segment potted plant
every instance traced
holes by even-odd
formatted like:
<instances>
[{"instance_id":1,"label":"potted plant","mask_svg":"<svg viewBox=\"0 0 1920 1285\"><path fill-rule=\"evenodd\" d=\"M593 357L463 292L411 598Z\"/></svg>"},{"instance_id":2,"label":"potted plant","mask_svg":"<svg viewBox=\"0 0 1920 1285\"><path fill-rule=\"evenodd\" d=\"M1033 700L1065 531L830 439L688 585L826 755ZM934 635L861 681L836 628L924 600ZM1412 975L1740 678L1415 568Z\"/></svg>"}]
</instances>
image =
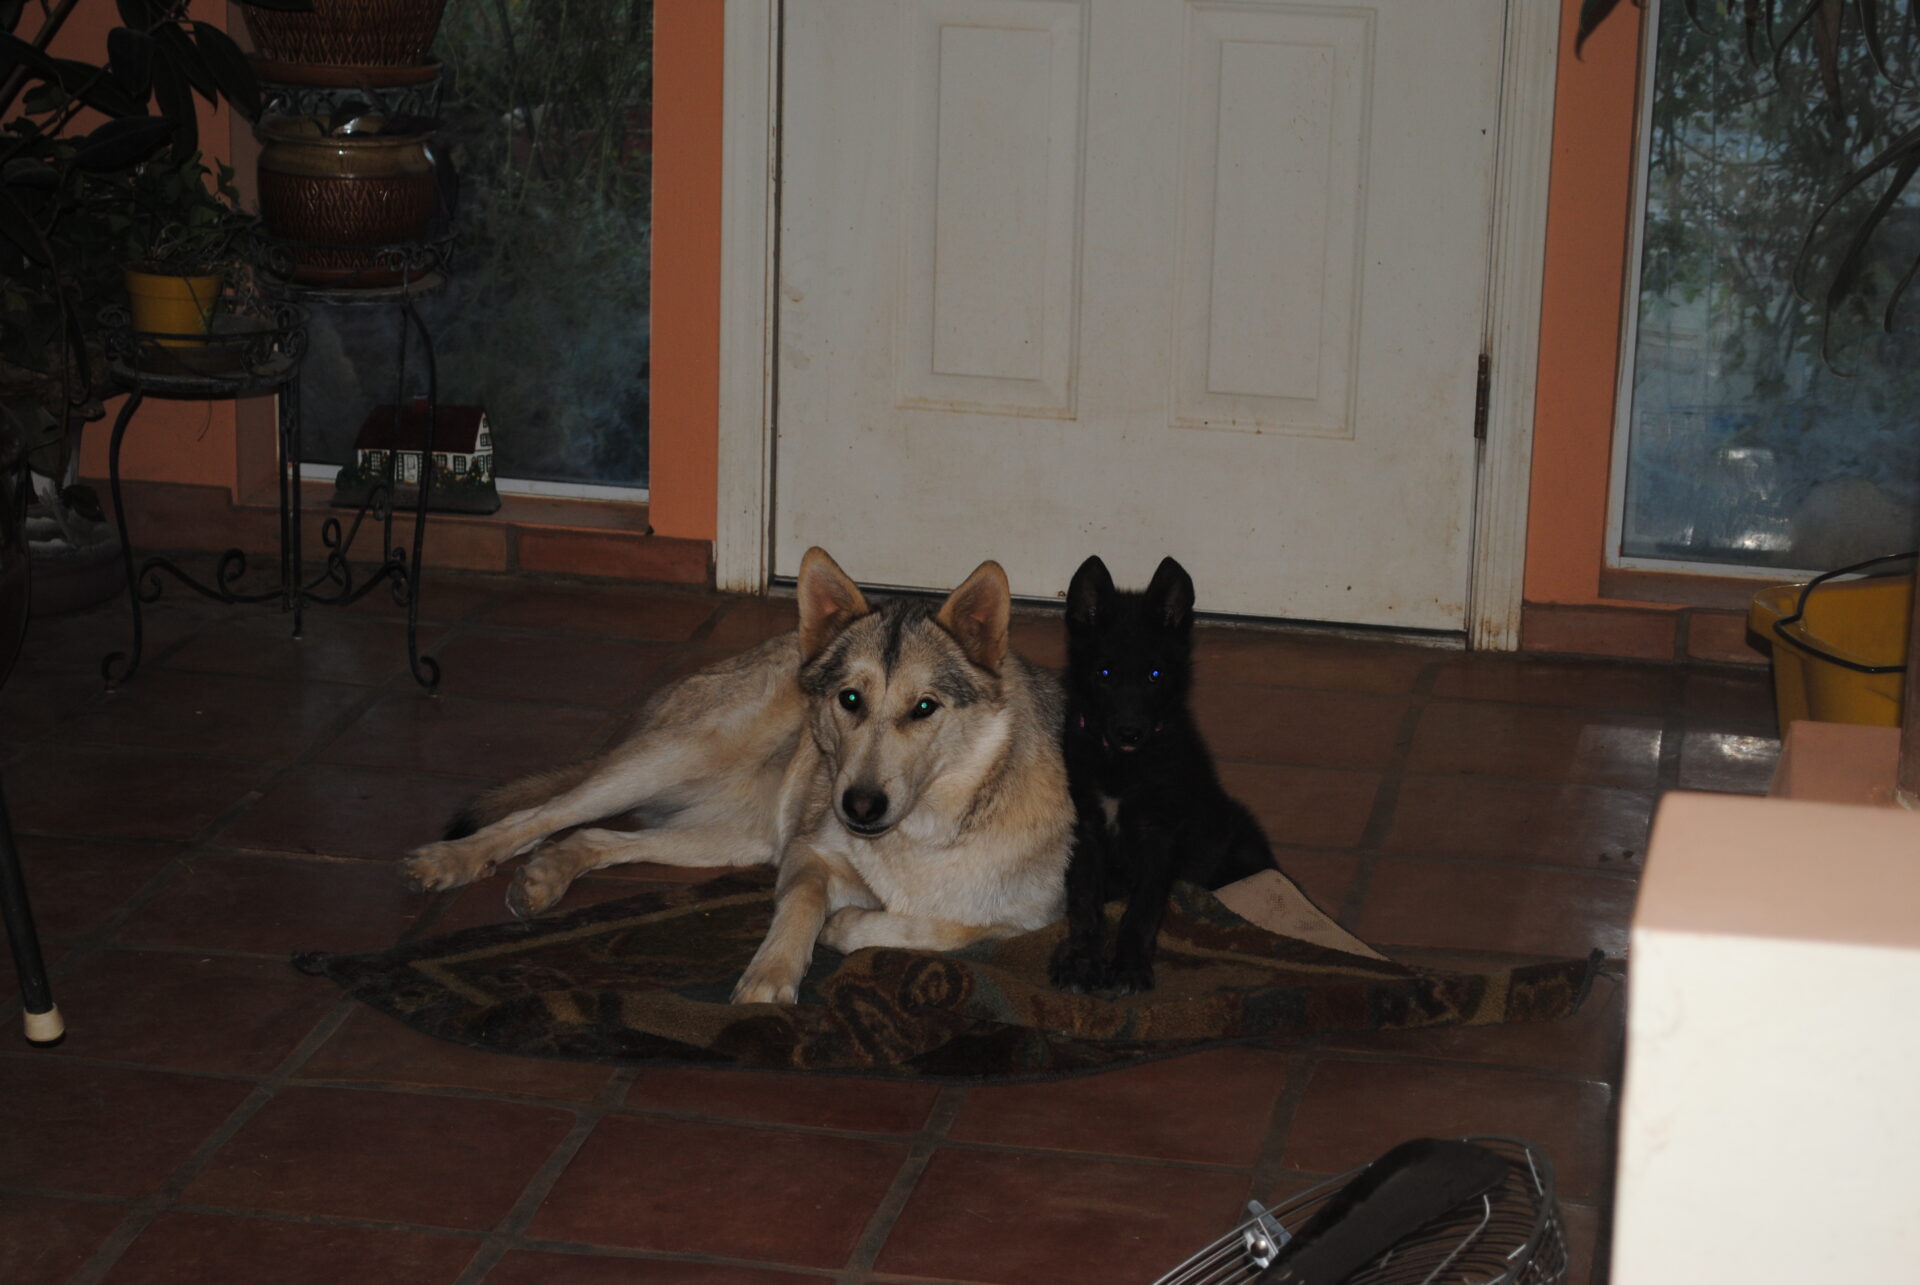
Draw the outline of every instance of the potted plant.
<instances>
[{"instance_id":1,"label":"potted plant","mask_svg":"<svg viewBox=\"0 0 1920 1285\"><path fill-rule=\"evenodd\" d=\"M185 0L113 0L123 25L111 29L102 62L55 57L48 51L65 23L83 5L106 10L109 0L68 0L45 7L0 0L0 290L0 416L30 444L36 512L28 521L37 572L103 540L105 531L97 497L76 481L77 430L101 416L108 387L99 314L126 292L124 270L134 258L176 259L188 240L233 229L231 186L218 179L210 191L197 169L199 146L195 99L229 103L249 120L260 113L261 93L247 57L219 27L189 18ZM312 0L242 0L281 9L309 10ZM36 594L35 612L54 608L58 593Z\"/></svg>"},{"instance_id":2,"label":"potted plant","mask_svg":"<svg viewBox=\"0 0 1920 1285\"><path fill-rule=\"evenodd\" d=\"M231 266L242 253L245 239L259 219L239 207L233 169L221 162L211 174L197 152L182 163L161 156L135 169L124 186L129 198L125 214L109 215L109 226L125 225L123 278L134 330L164 346L188 346L205 340Z\"/></svg>"}]
</instances>

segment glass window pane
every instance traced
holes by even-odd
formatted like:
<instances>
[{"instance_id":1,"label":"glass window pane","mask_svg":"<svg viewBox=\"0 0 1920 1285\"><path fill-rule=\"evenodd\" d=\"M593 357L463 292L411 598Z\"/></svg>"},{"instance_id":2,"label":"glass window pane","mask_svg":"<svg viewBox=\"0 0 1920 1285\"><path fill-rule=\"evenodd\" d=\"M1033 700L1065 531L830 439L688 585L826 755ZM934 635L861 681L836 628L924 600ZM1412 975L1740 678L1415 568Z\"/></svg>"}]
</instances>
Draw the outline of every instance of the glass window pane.
<instances>
[{"instance_id":1,"label":"glass window pane","mask_svg":"<svg viewBox=\"0 0 1920 1285\"><path fill-rule=\"evenodd\" d=\"M497 432L499 472L509 478L644 488L648 479L652 0L449 0L433 52L443 66L440 127L433 144L449 153L460 176L456 250L445 283L418 297L418 307L434 338L441 403L484 405ZM343 464L370 409L425 393L418 345L409 355L404 388L395 367L398 319L392 305L315 302L303 382L304 456L312 463Z\"/></svg>"},{"instance_id":2,"label":"glass window pane","mask_svg":"<svg viewBox=\"0 0 1920 1285\"><path fill-rule=\"evenodd\" d=\"M1738 14L1669 0L1660 7L1648 147L1645 212L1621 548L1624 557L1799 569L1823 569L1915 546L1920 504L1920 329L1909 316L1891 337L1878 331L1886 295L1920 240L1920 206L1911 190L1871 246L1864 291L1834 311L1830 366L1821 356L1822 309L1795 296L1789 277L1808 227L1845 175L1885 145L1898 121L1887 109L1902 98L1877 77L1856 30L1843 43L1837 113L1822 85L1805 32L1793 41L1777 75L1749 55ZM1843 251L1855 217L1880 191L1876 183L1842 206L1815 245L1813 282L1817 288ZM1898 52L1910 67L1911 34Z\"/></svg>"}]
</instances>

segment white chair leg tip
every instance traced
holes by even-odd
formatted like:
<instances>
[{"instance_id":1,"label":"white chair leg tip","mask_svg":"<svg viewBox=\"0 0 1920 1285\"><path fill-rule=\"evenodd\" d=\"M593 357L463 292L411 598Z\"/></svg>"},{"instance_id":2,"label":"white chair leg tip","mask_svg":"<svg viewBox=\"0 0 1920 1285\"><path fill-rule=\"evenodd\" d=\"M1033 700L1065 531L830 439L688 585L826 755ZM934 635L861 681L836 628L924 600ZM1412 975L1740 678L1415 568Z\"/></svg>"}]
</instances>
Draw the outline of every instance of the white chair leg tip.
<instances>
[{"instance_id":1,"label":"white chair leg tip","mask_svg":"<svg viewBox=\"0 0 1920 1285\"><path fill-rule=\"evenodd\" d=\"M24 1017L26 1038L31 1042L39 1044L51 1043L60 1039L65 1033L64 1022L56 1004L44 1013L25 1012Z\"/></svg>"}]
</instances>

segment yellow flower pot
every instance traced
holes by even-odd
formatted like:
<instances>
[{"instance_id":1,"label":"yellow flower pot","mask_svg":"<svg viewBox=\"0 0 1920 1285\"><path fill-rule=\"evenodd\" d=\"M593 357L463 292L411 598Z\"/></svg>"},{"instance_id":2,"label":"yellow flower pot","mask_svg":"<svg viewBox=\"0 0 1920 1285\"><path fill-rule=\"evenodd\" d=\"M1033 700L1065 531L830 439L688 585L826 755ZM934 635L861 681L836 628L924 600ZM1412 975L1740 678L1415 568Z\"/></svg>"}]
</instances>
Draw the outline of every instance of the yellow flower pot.
<instances>
[{"instance_id":1,"label":"yellow flower pot","mask_svg":"<svg viewBox=\"0 0 1920 1285\"><path fill-rule=\"evenodd\" d=\"M141 335L168 336L151 341L165 347L204 346L224 280L219 273L189 276L169 275L128 268L124 273L134 331Z\"/></svg>"}]
</instances>

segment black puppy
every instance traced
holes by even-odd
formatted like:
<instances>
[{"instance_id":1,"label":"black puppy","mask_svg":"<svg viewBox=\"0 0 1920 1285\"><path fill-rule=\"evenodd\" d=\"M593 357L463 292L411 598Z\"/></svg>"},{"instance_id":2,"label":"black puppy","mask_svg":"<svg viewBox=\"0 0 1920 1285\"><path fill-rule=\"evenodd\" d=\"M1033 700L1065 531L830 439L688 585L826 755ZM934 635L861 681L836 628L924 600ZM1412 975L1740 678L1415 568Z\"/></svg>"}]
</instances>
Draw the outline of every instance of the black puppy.
<instances>
[{"instance_id":1,"label":"black puppy","mask_svg":"<svg viewBox=\"0 0 1920 1285\"><path fill-rule=\"evenodd\" d=\"M1134 993L1152 988L1154 947L1172 885L1177 878L1212 889L1273 866L1269 843L1251 813L1224 791L1188 708L1194 592L1191 578L1173 558L1163 559L1145 593L1118 592L1102 560L1090 556L1071 579L1066 612L1069 648L1064 753L1078 821L1067 881L1069 934L1052 962L1052 979L1062 990ZM1105 954L1103 905L1121 895L1127 899L1110 959Z\"/></svg>"}]
</instances>

